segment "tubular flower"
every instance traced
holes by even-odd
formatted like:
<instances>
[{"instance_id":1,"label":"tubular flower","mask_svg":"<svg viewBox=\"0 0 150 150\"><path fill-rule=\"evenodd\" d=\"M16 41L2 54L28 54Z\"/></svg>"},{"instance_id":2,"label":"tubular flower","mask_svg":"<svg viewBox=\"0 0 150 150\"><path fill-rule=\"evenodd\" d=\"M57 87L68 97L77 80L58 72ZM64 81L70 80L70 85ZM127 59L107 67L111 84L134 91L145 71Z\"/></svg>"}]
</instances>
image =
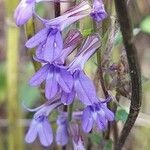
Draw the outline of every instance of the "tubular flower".
<instances>
[{"instance_id":1,"label":"tubular flower","mask_svg":"<svg viewBox=\"0 0 150 150\"><path fill-rule=\"evenodd\" d=\"M67 56L71 53L78 44L80 42L81 36L80 32L77 30L73 30L69 32L67 37L64 42L64 48L59 58L55 60L54 64L50 64L50 63L45 61L43 57L43 49L37 49L36 52L36 57L35 59L40 62L43 62L44 64L39 71L36 72L30 80L29 83L32 86L39 86L45 79L45 94L47 99L49 99L53 98L56 94L57 92L61 91L67 93L71 92L72 91L73 83L73 78L71 74L63 65ZM63 98L62 96L62 100L63 102Z\"/></svg>"},{"instance_id":2,"label":"tubular flower","mask_svg":"<svg viewBox=\"0 0 150 150\"><path fill-rule=\"evenodd\" d=\"M63 48L63 40L61 32L67 27L75 22L80 19L89 15L90 11L90 6L88 2L84 1L72 9L68 11L62 15L56 18L50 20L46 20L41 18L38 16L38 17L42 22L45 26L46 27L37 33L37 34L27 41L26 46L26 47L31 48L38 46L42 44L43 50L44 50L43 59L51 63L60 56L61 52Z\"/></svg>"},{"instance_id":3,"label":"tubular flower","mask_svg":"<svg viewBox=\"0 0 150 150\"><path fill-rule=\"evenodd\" d=\"M20 26L24 24L32 17L33 13L33 8L35 4L35 0L21 0L21 1L17 7L14 14L14 18L17 26Z\"/></svg>"},{"instance_id":4,"label":"tubular flower","mask_svg":"<svg viewBox=\"0 0 150 150\"><path fill-rule=\"evenodd\" d=\"M25 24L32 16L34 12L34 10L36 3L42 2L43 1L58 2L70 2L66 0L21 0L16 9L14 14L14 18L17 26L20 26Z\"/></svg>"},{"instance_id":5,"label":"tubular flower","mask_svg":"<svg viewBox=\"0 0 150 150\"><path fill-rule=\"evenodd\" d=\"M90 14L93 19L98 22L99 22L106 18L107 16L107 14L105 10L104 5L102 0L93 0L93 4L91 13Z\"/></svg>"},{"instance_id":6,"label":"tubular flower","mask_svg":"<svg viewBox=\"0 0 150 150\"><path fill-rule=\"evenodd\" d=\"M74 80L74 87L70 95L75 91L76 92L78 97L83 104L87 106L88 105L92 105L95 101L96 103L96 91L93 83L86 75L83 70L84 66L84 65L86 62L97 49L100 45L99 39L98 35L92 35L94 36L89 36L86 40L79 52L76 56L75 58L70 65L69 64L68 71L69 71L73 74ZM71 99L70 101L72 101Z\"/></svg>"},{"instance_id":7,"label":"tubular flower","mask_svg":"<svg viewBox=\"0 0 150 150\"><path fill-rule=\"evenodd\" d=\"M38 110L35 114L32 121L30 125L30 127L26 135L25 139L27 143L31 143L34 142L37 137L38 136L42 145L45 146L49 146L53 141L53 134L51 126L48 120L48 116L54 108L55 108L62 104L58 101L56 103L50 104L46 105L48 104L43 105L43 106L36 109L34 110ZM35 111L30 109L29 109L31 111Z\"/></svg>"}]
</instances>

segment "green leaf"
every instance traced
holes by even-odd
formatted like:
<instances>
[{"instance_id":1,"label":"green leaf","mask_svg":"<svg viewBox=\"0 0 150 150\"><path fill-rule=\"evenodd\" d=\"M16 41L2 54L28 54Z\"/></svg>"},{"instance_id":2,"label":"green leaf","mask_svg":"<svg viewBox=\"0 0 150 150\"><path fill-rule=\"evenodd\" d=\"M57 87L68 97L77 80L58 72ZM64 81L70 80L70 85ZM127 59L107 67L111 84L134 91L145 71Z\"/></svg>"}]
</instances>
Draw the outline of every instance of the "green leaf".
<instances>
[{"instance_id":1,"label":"green leaf","mask_svg":"<svg viewBox=\"0 0 150 150\"><path fill-rule=\"evenodd\" d=\"M93 29L91 28L87 29L81 31L83 36L85 36L85 37L93 33Z\"/></svg>"},{"instance_id":2,"label":"green leaf","mask_svg":"<svg viewBox=\"0 0 150 150\"><path fill-rule=\"evenodd\" d=\"M104 146L104 149L102 150L112 150L113 145L113 141L112 140L108 140L108 142L107 140Z\"/></svg>"},{"instance_id":3,"label":"green leaf","mask_svg":"<svg viewBox=\"0 0 150 150\"><path fill-rule=\"evenodd\" d=\"M150 34L150 15L148 16L141 22L140 27L143 32L148 33Z\"/></svg>"},{"instance_id":4,"label":"green leaf","mask_svg":"<svg viewBox=\"0 0 150 150\"><path fill-rule=\"evenodd\" d=\"M120 110L117 110L116 115L116 121L120 121L125 122L128 116L128 112L127 114L126 110L122 109L118 109Z\"/></svg>"},{"instance_id":5,"label":"green leaf","mask_svg":"<svg viewBox=\"0 0 150 150\"><path fill-rule=\"evenodd\" d=\"M88 135L90 136L89 137L93 143L98 144L100 144L102 139L102 135L98 133L92 133Z\"/></svg>"}]
</instances>

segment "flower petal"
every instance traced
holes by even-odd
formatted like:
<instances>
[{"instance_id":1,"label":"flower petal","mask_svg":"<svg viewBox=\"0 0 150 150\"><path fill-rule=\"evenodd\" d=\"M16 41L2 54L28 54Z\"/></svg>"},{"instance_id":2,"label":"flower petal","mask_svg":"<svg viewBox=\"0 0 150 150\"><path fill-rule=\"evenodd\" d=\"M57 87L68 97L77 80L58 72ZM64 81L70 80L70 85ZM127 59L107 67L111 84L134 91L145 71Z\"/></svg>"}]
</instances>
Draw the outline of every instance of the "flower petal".
<instances>
[{"instance_id":1,"label":"flower petal","mask_svg":"<svg viewBox=\"0 0 150 150\"><path fill-rule=\"evenodd\" d=\"M17 7L14 14L14 18L17 26L20 26L24 24L32 17L33 11L34 10L32 10L35 3L34 4L34 0L33 0L29 2L22 0Z\"/></svg>"},{"instance_id":2,"label":"flower petal","mask_svg":"<svg viewBox=\"0 0 150 150\"><path fill-rule=\"evenodd\" d=\"M106 106L102 106L103 111L104 109L106 119L110 120L108 121L113 121L114 119L114 113L107 108Z\"/></svg>"},{"instance_id":3,"label":"flower petal","mask_svg":"<svg viewBox=\"0 0 150 150\"><path fill-rule=\"evenodd\" d=\"M63 146L67 144L68 142L68 135L67 126L65 125L59 125L56 131L56 141L58 145L62 145Z\"/></svg>"},{"instance_id":4,"label":"flower petal","mask_svg":"<svg viewBox=\"0 0 150 150\"><path fill-rule=\"evenodd\" d=\"M67 93L71 92L73 85L73 78L71 74L70 75L70 71L69 73L66 69L60 69L60 71L61 72L57 73L57 81L60 86L61 86L62 90L66 92Z\"/></svg>"},{"instance_id":5,"label":"flower petal","mask_svg":"<svg viewBox=\"0 0 150 150\"><path fill-rule=\"evenodd\" d=\"M78 74L75 80L75 90L77 94L77 95L81 102L87 106L88 105L92 105L95 101L96 103L96 92L93 82L81 71L76 73L78 73Z\"/></svg>"},{"instance_id":6,"label":"flower petal","mask_svg":"<svg viewBox=\"0 0 150 150\"><path fill-rule=\"evenodd\" d=\"M84 109L82 119L82 127L83 131L87 133L90 132L93 126L94 122L91 112L89 107L88 107Z\"/></svg>"},{"instance_id":7,"label":"flower petal","mask_svg":"<svg viewBox=\"0 0 150 150\"><path fill-rule=\"evenodd\" d=\"M97 113L97 117L96 120L95 120L100 130L106 130L107 126L107 122L106 118L98 114Z\"/></svg>"},{"instance_id":8,"label":"flower petal","mask_svg":"<svg viewBox=\"0 0 150 150\"><path fill-rule=\"evenodd\" d=\"M34 142L35 138L36 139L38 131L37 130L37 122L33 119L30 125L30 127L26 135L25 140L27 143L31 143Z\"/></svg>"},{"instance_id":9,"label":"flower petal","mask_svg":"<svg viewBox=\"0 0 150 150\"><path fill-rule=\"evenodd\" d=\"M45 41L47 37L48 33L49 32L47 28L45 28L40 31L26 42L25 46L28 48L33 48L37 46L41 43Z\"/></svg>"},{"instance_id":10,"label":"flower petal","mask_svg":"<svg viewBox=\"0 0 150 150\"><path fill-rule=\"evenodd\" d=\"M51 145L51 144L53 141L53 134L51 126L46 118L42 123L39 124L38 129L38 133L40 141L42 145L47 147L47 146Z\"/></svg>"},{"instance_id":11,"label":"flower petal","mask_svg":"<svg viewBox=\"0 0 150 150\"><path fill-rule=\"evenodd\" d=\"M33 86L38 86L46 79L48 72L49 68L49 64L47 64L45 65L38 70L32 77L29 82L30 85Z\"/></svg>"},{"instance_id":12,"label":"flower petal","mask_svg":"<svg viewBox=\"0 0 150 150\"><path fill-rule=\"evenodd\" d=\"M44 59L49 62L51 63L53 60L59 57L63 48L63 42L61 34L58 30L54 29L53 31L52 29L47 39L44 50Z\"/></svg>"},{"instance_id":13,"label":"flower petal","mask_svg":"<svg viewBox=\"0 0 150 150\"><path fill-rule=\"evenodd\" d=\"M73 89L70 93L62 92L61 101L64 105L70 105L73 101L75 97L75 92Z\"/></svg>"},{"instance_id":14,"label":"flower petal","mask_svg":"<svg viewBox=\"0 0 150 150\"><path fill-rule=\"evenodd\" d=\"M55 75L53 72L51 75L51 78L50 76L47 80L46 78L45 90L46 98L49 99L53 98L57 93L58 91L58 84L55 79Z\"/></svg>"}]
</instances>

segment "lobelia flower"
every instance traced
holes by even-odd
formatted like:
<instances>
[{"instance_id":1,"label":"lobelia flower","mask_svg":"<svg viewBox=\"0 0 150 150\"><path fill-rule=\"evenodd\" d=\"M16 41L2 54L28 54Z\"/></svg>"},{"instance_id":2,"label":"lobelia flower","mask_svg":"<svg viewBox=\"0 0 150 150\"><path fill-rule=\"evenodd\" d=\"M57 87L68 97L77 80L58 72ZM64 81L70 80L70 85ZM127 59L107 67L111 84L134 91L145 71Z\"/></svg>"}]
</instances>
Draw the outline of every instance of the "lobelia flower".
<instances>
[{"instance_id":1,"label":"lobelia flower","mask_svg":"<svg viewBox=\"0 0 150 150\"><path fill-rule=\"evenodd\" d=\"M51 63L60 56L61 53L63 48L63 44L62 33L61 33L64 29L78 20L89 15L90 11L90 6L88 2L84 1L79 4L65 13L63 15L56 18L50 20L46 20L36 15L42 22L45 26L46 27L37 33L37 34L27 41L26 46L26 47L31 48L38 46L42 47L44 51L43 54L43 59Z\"/></svg>"},{"instance_id":2,"label":"lobelia flower","mask_svg":"<svg viewBox=\"0 0 150 150\"><path fill-rule=\"evenodd\" d=\"M59 2L70 2L66 0L21 0L16 9L14 14L14 18L17 26L20 26L25 24L32 16L34 11L33 10L37 2L38 3L44 1Z\"/></svg>"},{"instance_id":3,"label":"lobelia flower","mask_svg":"<svg viewBox=\"0 0 150 150\"><path fill-rule=\"evenodd\" d=\"M93 127L94 123L94 121L100 130L105 130L107 127L108 121L112 121L114 120L114 116L113 112L108 109L106 104L107 100L103 102L98 102L93 104L93 105L88 106L84 109L82 119L82 125L83 131L88 133L89 132L90 132Z\"/></svg>"},{"instance_id":4,"label":"lobelia flower","mask_svg":"<svg viewBox=\"0 0 150 150\"><path fill-rule=\"evenodd\" d=\"M35 0L21 0L21 1L17 7L14 14L14 18L17 26L20 26L26 23L32 16L33 12L33 8L35 4Z\"/></svg>"},{"instance_id":5,"label":"lobelia flower","mask_svg":"<svg viewBox=\"0 0 150 150\"><path fill-rule=\"evenodd\" d=\"M45 80L46 80L45 89L45 94L47 99L49 99L53 98L56 94L58 92L64 91L67 93L68 93L72 90L73 84L73 78L69 71L65 68L63 66L64 61L69 54L73 51L76 46L77 46L81 39L81 35L79 31L75 30L73 30L68 33L68 38L66 39L65 40L64 48L58 60L57 58L53 64L44 60L43 57L43 50L41 49L37 50L36 55L36 60L45 63L33 76L30 80L29 83L31 86L38 86Z\"/></svg>"},{"instance_id":6,"label":"lobelia flower","mask_svg":"<svg viewBox=\"0 0 150 150\"><path fill-rule=\"evenodd\" d=\"M107 16L107 14L104 7L103 0L93 0L93 4L91 14L90 12L90 16L96 21L99 22L106 18Z\"/></svg>"},{"instance_id":7,"label":"lobelia flower","mask_svg":"<svg viewBox=\"0 0 150 150\"><path fill-rule=\"evenodd\" d=\"M73 30L70 30L66 36L66 38L64 40L63 49L60 54L59 58L55 59L53 63L60 65L64 65L66 59L71 52L76 48L83 38L83 37L79 30L75 29L71 29ZM44 57L44 53L43 42L36 50L36 57L34 57L37 61L45 63L46 61L45 62L43 55Z\"/></svg>"},{"instance_id":8,"label":"lobelia flower","mask_svg":"<svg viewBox=\"0 0 150 150\"><path fill-rule=\"evenodd\" d=\"M70 93L65 94L65 92L64 92L66 99L67 102L65 102L70 104L70 103L74 100L70 98L71 96L69 95L73 95L75 93L77 93L77 95L81 102L87 106L87 105L91 105L95 102L97 102L96 97L96 91L93 83L86 75L83 70L84 66L84 65L86 62L97 49L100 45L99 36L97 35L92 35L87 38L84 44L75 58L70 65L69 64L68 71L69 71L73 74L74 80L74 87ZM68 96L68 100L67 98ZM64 99L65 101L65 98Z\"/></svg>"},{"instance_id":9,"label":"lobelia flower","mask_svg":"<svg viewBox=\"0 0 150 150\"><path fill-rule=\"evenodd\" d=\"M38 135L40 141L43 146L49 146L53 141L53 134L51 126L48 120L48 116L51 112L52 110L61 105L61 102L59 101L57 101L51 104L45 104L41 106L38 108L31 110L33 109L27 109L30 111L37 111L34 115L33 119L30 125L30 127L26 135L25 140L27 143L31 143L34 142Z\"/></svg>"},{"instance_id":10,"label":"lobelia flower","mask_svg":"<svg viewBox=\"0 0 150 150\"><path fill-rule=\"evenodd\" d=\"M79 128L78 124L71 124L70 127L70 129L72 137L73 146L74 150L85 150L83 143L82 137L81 137Z\"/></svg>"}]
</instances>

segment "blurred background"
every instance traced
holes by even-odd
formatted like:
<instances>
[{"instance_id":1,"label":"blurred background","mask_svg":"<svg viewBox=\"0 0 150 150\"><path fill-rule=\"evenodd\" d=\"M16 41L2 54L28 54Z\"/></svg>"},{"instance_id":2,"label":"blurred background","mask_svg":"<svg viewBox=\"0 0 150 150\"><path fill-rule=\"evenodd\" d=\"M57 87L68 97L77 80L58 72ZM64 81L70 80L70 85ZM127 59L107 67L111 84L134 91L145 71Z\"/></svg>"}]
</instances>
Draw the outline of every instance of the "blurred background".
<instances>
[{"instance_id":1,"label":"blurred background","mask_svg":"<svg viewBox=\"0 0 150 150\"><path fill-rule=\"evenodd\" d=\"M15 0L10 1L8 0L0 0L0 150L30 150L34 149L39 150L45 149L47 148L42 148L38 141L31 145L26 144L24 141L24 137L31 118L32 118L32 114L25 111L22 106L22 102L26 105L31 108L37 106L42 102L40 94L37 88L32 88L28 86L28 80L34 72L34 69L29 52L27 50L24 46L26 39L24 32L24 27L17 28L13 20L13 13L18 2ZM131 18L134 26L135 35L135 43L138 50L138 54L141 66L142 72L143 95L142 106L141 112L137 120L134 128L131 133L125 146L125 149L130 150L149 150L150 148L150 85L150 0L130 0L129 5L129 10L131 14ZM122 40L118 35L117 40L119 41L117 47L122 44ZM61 5L62 13L69 5ZM51 149L61 149L54 144ZM53 10L53 4L51 9L47 6L44 7L48 10ZM123 121L125 118L119 117L118 121ZM38 11L42 14L43 8L42 10L39 6ZM51 11L50 15L54 17L54 11ZM92 67L88 67L87 71L91 71ZM98 143L94 141L94 145L98 145ZM88 24L85 20L83 24ZM122 112L121 113L126 116L126 113ZM92 65L89 61L88 66ZM107 150L111 149L108 145ZM82 26L83 21L79 24ZM94 137L92 137L92 140L95 140Z\"/></svg>"}]
</instances>

